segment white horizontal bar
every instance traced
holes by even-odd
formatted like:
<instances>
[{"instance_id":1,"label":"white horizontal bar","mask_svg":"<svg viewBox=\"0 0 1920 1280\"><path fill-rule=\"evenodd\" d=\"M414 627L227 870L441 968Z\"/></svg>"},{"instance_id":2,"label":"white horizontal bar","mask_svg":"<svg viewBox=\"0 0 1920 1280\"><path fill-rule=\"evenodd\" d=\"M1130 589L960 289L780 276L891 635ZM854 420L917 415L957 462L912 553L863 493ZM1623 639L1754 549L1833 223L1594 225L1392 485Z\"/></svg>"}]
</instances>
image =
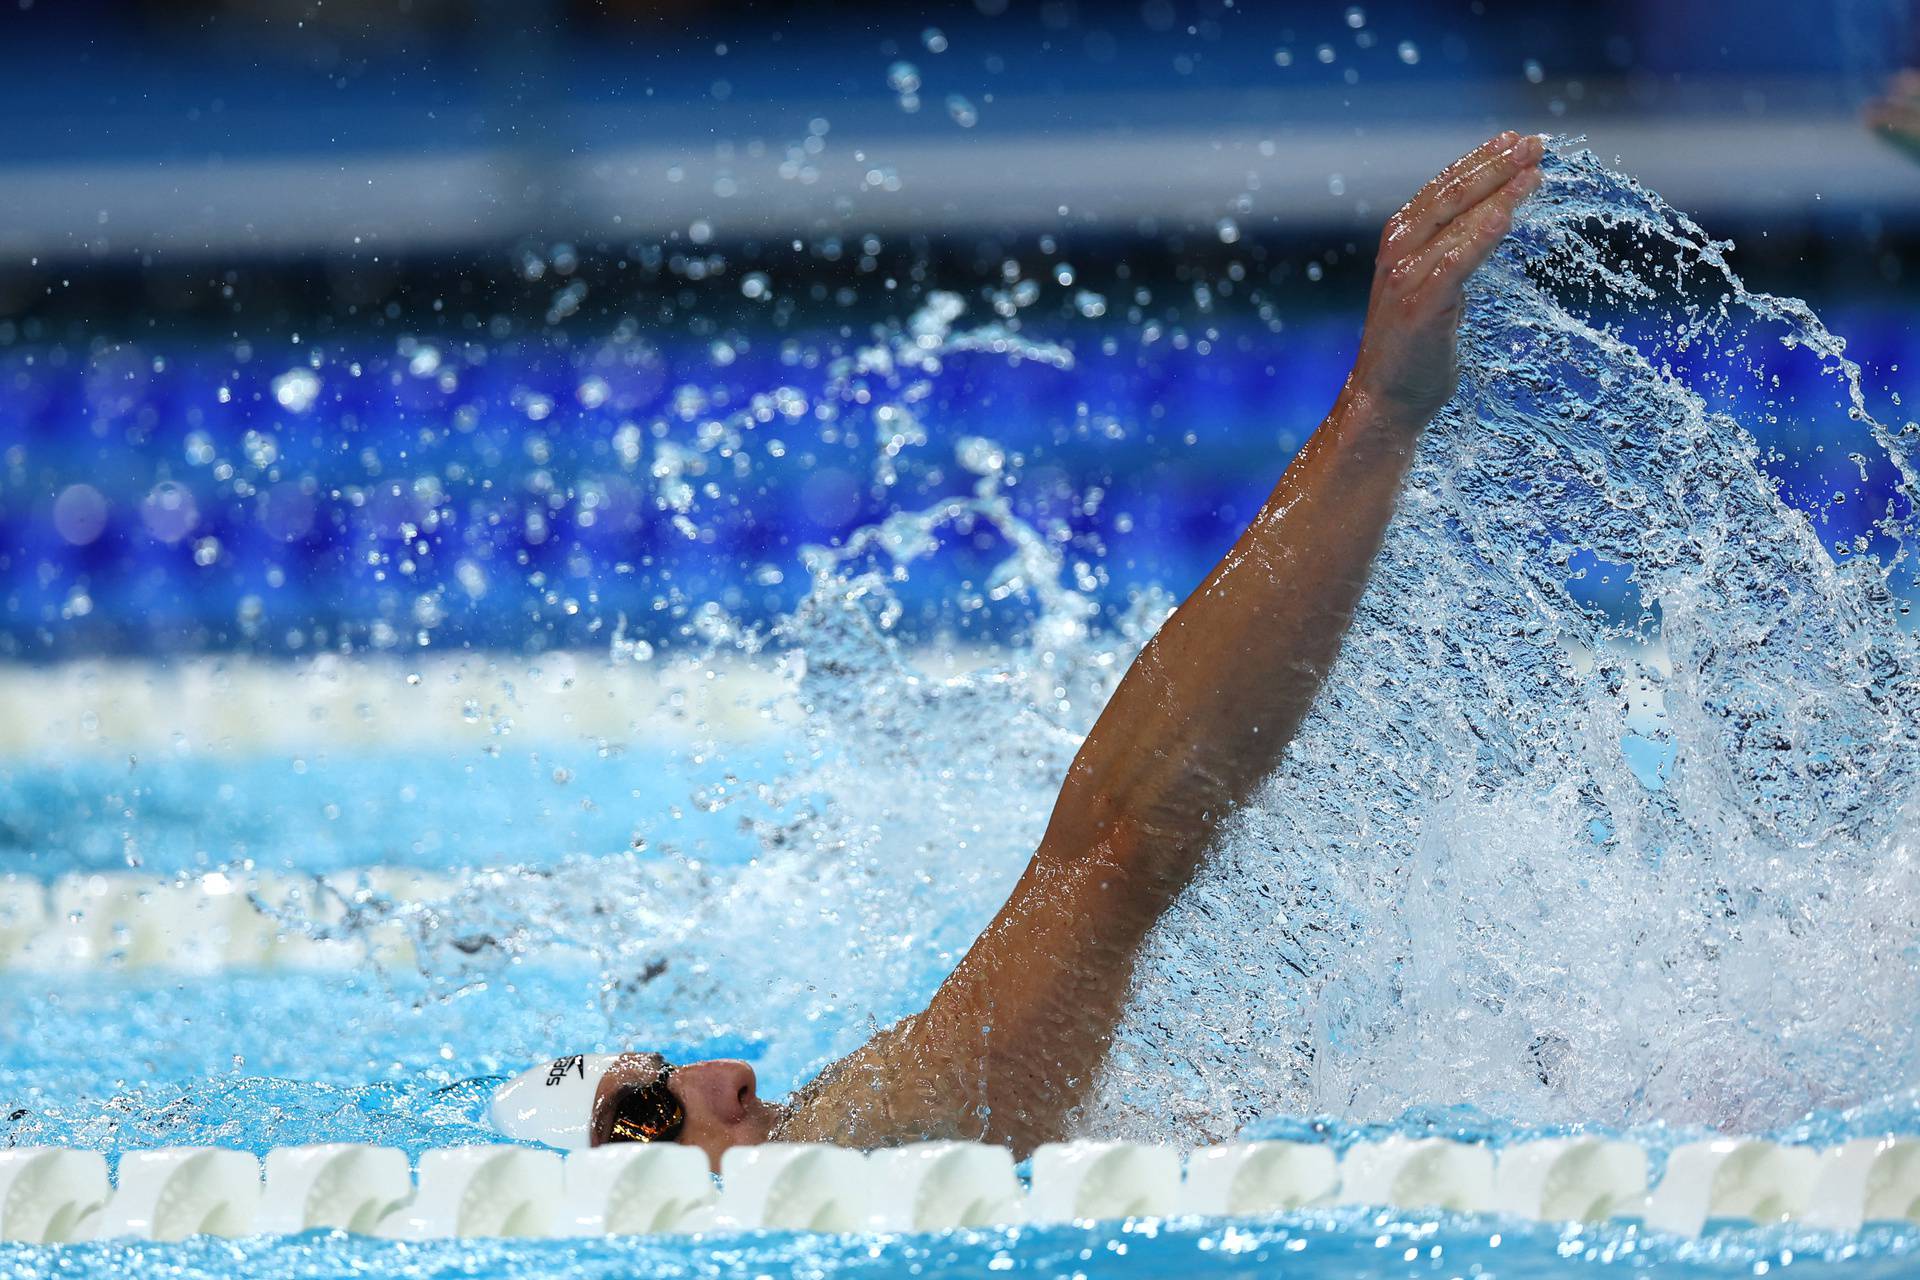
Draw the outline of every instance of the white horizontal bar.
<instances>
[{"instance_id":1,"label":"white horizontal bar","mask_svg":"<svg viewBox=\"0 0 1920 1280\"><path fill-rule=\"evenodd\" d=\"M496 246L520 236L580 240L659 240L704 222L715 241L808 237L824 233L995 230L1024 233L1080 227L1134 233L1140 228L1211 227L1244 192L1251 208L1235 217L1246 235L1277 229L1372 227L1445 163L1489 132L1488 121L1416 119L1406 123L1287 123L1283 114L1270 125L1103 127L1005 134L939 128L842 138L807 160L812 177L781 176L784 148L776 141L721 157L713 147L663 141L573 155L487 150L172 161L17 164L0 173L0 255L104 259L159 253L180 256L318 252L351 255ZM1583 116L1575 124L1535 110L1498 124L1547 132L1584 132L1596 153L1693 214L1778 218L1869 211L1887 220L1920 216L1920 170L1877 141L1855 118L1831 112L1790 118L1727 115L1699 117ZM806 112L797 112L791 131L804 137Z\"/></svg>"}]
</instances>

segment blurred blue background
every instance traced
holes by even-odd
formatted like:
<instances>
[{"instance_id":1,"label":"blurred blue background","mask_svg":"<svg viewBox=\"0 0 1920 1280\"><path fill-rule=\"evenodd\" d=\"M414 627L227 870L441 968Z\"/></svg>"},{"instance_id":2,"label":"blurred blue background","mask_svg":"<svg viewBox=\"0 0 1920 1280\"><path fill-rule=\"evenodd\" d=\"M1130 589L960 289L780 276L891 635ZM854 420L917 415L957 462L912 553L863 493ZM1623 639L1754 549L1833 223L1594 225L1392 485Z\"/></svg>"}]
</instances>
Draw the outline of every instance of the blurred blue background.
<instances>
[{"instance_id":1,"label":"blurred blue background","mask_svg":"<svg viewBox=\"0 0 1920 1280\"><path fill-rule=\"evenodd\" d=\"M1905 0L1589 4L987 1L960 4L391 2L117 3L11 0L0 24L0 526L0 657L39 660L98 653L604 644L623 615L628 635L671 644L710 600L753 622L790 607L802 584L796 549L973 483L952 459L962 437L987 435L1018 456L1014 502L1089 566L1082 586L1116 610L1149 582L1186 591L1244 523L1337 390L1357 339L1374 231L1392 208L1454 154L1503 126L1574 134L1727 238L1750 284L1810 299L1890 393L1919 354L1909 293L1920 229L1920 167L1861 125L1860 110L1917 51ZM855 403L822 426L838 360L897 332L935 287L958 292L981 321L1072 352L1072 370L962 353L932 378L896 477L875 474L874 443L896 428ZM656 466L784 388L807 408L743 426L782 458L669 502ZM961 631L996 619L942 608L1005 552L963 546L909 584L910 625Z\"/></svg>"}]
</instances>

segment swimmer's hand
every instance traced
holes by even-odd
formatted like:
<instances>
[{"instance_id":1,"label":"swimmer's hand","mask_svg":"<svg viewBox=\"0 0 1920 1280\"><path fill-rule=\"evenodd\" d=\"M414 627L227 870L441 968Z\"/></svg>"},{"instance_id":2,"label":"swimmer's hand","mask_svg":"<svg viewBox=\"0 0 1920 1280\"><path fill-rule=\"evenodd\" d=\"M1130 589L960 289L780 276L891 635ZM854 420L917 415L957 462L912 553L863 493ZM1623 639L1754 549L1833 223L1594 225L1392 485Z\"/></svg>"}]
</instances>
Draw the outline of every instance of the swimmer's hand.
<instances>
[{"instance_id":1,"label":"swimmer's hand","mask_svg":"<svg viewBox=\"0 0 1920 1280\"><path fill-rule=\"evenodd\" d=\"M1458 381L1455 350L1465 281L1486 260L1511 227L1515 207L1539 185L1543 145L1539 136L1505 132L1489 140L1442 172L1389 220L1381 237L1361 349L1347 386L1348 395L1366 404L1391 424L1418 432L1453 395Z\"/></svg>"},{"instance_id":2,"label":"swimmer's hand","mask_svg":"<svg viewBox=\"0 0 1920 1280\"><path fill-rule=\"evenodd\" d=\"M1897 74L1889 84L1885 96L1869 104L1865 112L1866 123L1882 137L1902 149L1912 158L1920 161L1920 70L1908 69Z\"/></svg>"}]
</instances>

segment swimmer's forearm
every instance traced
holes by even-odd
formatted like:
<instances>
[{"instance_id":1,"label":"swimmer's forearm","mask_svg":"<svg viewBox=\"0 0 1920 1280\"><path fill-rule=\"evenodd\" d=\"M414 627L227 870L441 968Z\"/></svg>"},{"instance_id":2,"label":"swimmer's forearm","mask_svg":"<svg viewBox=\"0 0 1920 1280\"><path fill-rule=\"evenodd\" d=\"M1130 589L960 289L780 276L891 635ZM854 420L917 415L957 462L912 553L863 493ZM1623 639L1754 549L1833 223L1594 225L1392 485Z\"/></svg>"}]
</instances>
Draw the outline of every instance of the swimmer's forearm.
<instances>
[{"instance_id":1,"label":"swimmer's forearm","mask_svg":"<svg viewBox=\"0 0 1920 1280\"><path fill-rule=\"evenodd\" d=\"M1248 528L1136 660L1079 754L1055 820L1083 812L1132 829L1127 843L1166 865L1154 868L1173 890L1182 882L1227 811L1272 772L1332 667L1369 575L1427 416L1392 404L1352 378L1337 404L1293 462ZM1049 843L1086 848L1093 833L1049 832Z\"/></svg>"},{"instance_id":2,"label":"swimmer's forearm","mask_svg":"<svg viewBox=\"0 0 1920 1280\"><path fill-rule=\"evenodd\" d=\"M1389 220L1381 239L1364 336L1355 368L1334 408L1290 466L1250 527L1135 661L1077 757L1041 847L1040 858L1072 858L1100 848L1140 870L1128 885L1146 909L1164 906L1187 880L1227 812L1275 768L1333 665L1389 521L1421 430L1452 394L1456 378L1455 349L1465 281L1506 235L1516 206L1538 185L1542 140L1506 132L1460 159Z\"/></svg>"}]
</instances>

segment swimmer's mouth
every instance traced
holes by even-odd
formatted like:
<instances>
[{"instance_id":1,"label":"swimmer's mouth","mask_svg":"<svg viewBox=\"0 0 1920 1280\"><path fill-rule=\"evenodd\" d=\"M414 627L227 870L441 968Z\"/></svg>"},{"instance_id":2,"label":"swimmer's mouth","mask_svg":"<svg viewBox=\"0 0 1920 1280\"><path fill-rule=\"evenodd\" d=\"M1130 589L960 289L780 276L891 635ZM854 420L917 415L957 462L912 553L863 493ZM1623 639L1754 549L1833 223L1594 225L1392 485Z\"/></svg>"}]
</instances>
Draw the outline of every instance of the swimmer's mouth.
<instances>
[{"instance_id":1,"label":"swimmer's mouth","mask_svg":"<svg viewBox=\"0 0 1920 1280\"><path fill-rule=\"evenodd\" d=\"M685 1127L686 1107L668 1086L674 1069L668 1065L650 1082L623 1084L614 1089L601 1106L596 1107L590 1134L590 1145L597 1146L619 1142L676 1142Z\"/></svg>"}]
</instances>

